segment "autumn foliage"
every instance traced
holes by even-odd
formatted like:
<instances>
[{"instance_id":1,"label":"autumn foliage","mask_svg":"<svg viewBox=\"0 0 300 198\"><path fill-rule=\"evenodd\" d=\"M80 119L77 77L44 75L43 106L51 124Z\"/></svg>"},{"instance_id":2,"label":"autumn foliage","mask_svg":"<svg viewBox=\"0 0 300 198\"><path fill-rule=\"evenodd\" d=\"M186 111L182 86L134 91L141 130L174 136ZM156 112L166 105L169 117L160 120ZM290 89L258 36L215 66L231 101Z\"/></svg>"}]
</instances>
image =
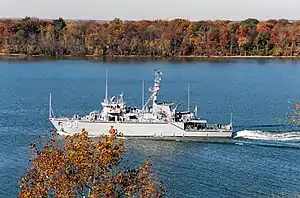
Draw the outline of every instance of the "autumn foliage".
<instances>
[{"instance_id":1,"label":"autumn foliage","mask_svg":"<svg viewBox=\"0 0 300 198\"><path fill-rule=\"evenodd\" d=\"M292 113L291 111L288 115L288 119L290 124L294 124L299 125L300 123L300 102L295 102L297 103L292 104Z\"/></svg>"},{"instance_id":2,"label":"autumn foliage","mask_svg":"<svg viewBox=\"0 0 300 198\"><path fill-rule=\"evenodd\" d=\"M66 21L61 18L56 20L46 20L32 19L28 17L21 20L0 20L0 53L5 55L14 54L53 56L97 56L101 57L106 56L161 56L165 57L188 56L252 56L256 55L261 56L300 56L300 21L289 21L285 19L277 20L259 21L255 19L247 19L243 21L190 21L183 19L176 19L168 21L162 20L149 21L145 20L139 21L124 21L117 19L108 22L86 21Z\"/></svg>"},{"instance_id":3,"label":"autumn foliage","mask_svg":"<svg viewBox=\"0 0 300 198\"><path fill-rule=\"evenodd\" d=\"M88 133L84 130L80 134L76 134L72 136L67 136L64 143L58 143L55 135L43 145L42 151L37 150L38 142L31 144L31 150L35 153L34 157L30 160L31 166L26 169L25 176L21 178L19 182L21 189L19 193L19 197L106 197L162 197L164 193L161 183L153 178L153 174L150 169L151 163L147 162L137 169L121 169L118 167L121 157L125 151L125 146L123 141L117 139L117 134L115 130L111 128L109 136L103 136L97 141L88 137Z\"/></svg>"}]
</instances>

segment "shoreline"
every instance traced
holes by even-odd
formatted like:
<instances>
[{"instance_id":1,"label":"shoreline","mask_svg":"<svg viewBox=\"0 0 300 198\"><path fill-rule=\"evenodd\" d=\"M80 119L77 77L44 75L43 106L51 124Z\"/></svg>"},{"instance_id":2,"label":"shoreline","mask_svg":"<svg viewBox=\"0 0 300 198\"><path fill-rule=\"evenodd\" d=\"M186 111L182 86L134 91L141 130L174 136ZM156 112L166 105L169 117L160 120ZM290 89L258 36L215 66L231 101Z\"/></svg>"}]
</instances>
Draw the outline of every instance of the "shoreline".
<instances>
[{"instance_id":1,"label":"shoreline","mask_svg":"<svg viewBox=\"0 0 300 198\"><path fill-rule=\"evenodd\" d=\"M84 59L89 58L94 59L98 59L103 60L101 59L106 59L121 58L119 59L126 58L132 58L137 59L141 58L160 59L170 59L172 60L184 58L191 59L243 59L300 59L300 55L298 56L260 56L262 55L246 56L239 55L231 56L196 56L192 55L188 56L175 56L171 57L159 56L144 55L140 56L141 55L108 55L104 56L94 55L74 56L70 55L58 56L52 56L36 55L16 54L8 54L0 53L0 59L5 57L10 58L21 58L19 59L27 58L35 58L56 59L73 58L80 59Z\"/></svg>"}]
</instances>

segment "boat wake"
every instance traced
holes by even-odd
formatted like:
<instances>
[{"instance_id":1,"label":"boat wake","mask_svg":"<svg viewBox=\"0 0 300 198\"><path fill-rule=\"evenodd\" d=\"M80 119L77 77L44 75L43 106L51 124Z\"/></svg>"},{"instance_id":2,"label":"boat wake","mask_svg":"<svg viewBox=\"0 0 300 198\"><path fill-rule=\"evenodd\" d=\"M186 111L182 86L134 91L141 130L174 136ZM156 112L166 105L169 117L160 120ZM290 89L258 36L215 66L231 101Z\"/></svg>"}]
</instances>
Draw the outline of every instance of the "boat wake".
<instances>
[{"instance_id":1,"label":"boat wake","mask_svg":"<svg viewBox=\"0 0 300 198\"><path fill-rule=\"evenodd\" d=\"M234 137L235 138L240 138L258 140L262 140L279 141L291 141L296 142L300 141L300 132L267 132L256 130L257 131L245 130L241 130L243 131L238 131Z\"/></svg>"}]
</instances>

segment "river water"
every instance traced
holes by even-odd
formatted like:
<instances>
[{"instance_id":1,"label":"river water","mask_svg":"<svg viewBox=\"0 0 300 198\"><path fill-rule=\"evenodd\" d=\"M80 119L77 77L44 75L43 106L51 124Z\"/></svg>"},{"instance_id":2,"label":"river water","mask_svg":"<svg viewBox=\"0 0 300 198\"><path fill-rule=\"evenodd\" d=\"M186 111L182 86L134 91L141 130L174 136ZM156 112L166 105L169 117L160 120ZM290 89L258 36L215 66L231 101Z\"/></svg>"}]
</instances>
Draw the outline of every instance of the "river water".
<instances>
[{"instance_id":1,"label":"river water","mask_svg":"<svg viewBox=\"0 0 300 198\"><path fill-rule=\"evenodd\" d=\"M111 61L71 60L0 60L0 193L0 197L16 197L19 190L17 182L29 163L28 145L42 133L46 133L53 128L48 120L48 97L51 92L56 115L88 114L91 110L98 110L105 93L105 71L108 71L109 96L123 92L128 105L141 105L142 79L146 80L146 87L152 87L154 69L160 69L163 73L161 91L158 100L180 102L182 111L187 109L187 88L190 83L191 109L197 104L199 115L213 123L217 122L228 123L232 112L236 138L223 140L219 139L191 141L184 140L174 141L133 139L126 140L127 150L123 162L133 166L138 166L150 157L153 162L153 168L158 178L164 182L168 197L294 197L300 194L300 128L286 125L286 114L291 112L291 103L300 100L300 60L267 60L243 59L220 61L202 61L184 60L178 61L150 60L136 60L132 59Z\"/></svg>"}]
</instances>

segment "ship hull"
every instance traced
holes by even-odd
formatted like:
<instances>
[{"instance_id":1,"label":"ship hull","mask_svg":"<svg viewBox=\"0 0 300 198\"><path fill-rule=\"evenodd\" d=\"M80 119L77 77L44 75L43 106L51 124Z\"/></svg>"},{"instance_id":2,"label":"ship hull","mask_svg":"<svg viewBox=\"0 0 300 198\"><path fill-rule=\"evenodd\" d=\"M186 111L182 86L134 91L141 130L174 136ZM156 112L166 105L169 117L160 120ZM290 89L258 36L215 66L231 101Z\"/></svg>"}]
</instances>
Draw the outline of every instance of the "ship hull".
<instances>
[{"instance_id":1,"label":"ship hull","mask_svg":"<svg viewBox=\"0 0 300 198\"><path fill-rule=\"evenodd\" d=\"M88 134L95 137L103 135L107 135L110 128L112 127L116 129L123 134L124 137L155 137L159 138L170 137L205 137L224 138L228 138L232 137L232 131L223 129L213 130L205 129L197 131L187 131L183 129L183 123L181 122L163 123L165 122L155 123L126 122L96 122L76 120L58 119L54 118L50 118L51 123L54 125L58 133L62 135L70 135L81 132L82 128L83 129L87 130Z\"/></svg>"}]
</instances>

